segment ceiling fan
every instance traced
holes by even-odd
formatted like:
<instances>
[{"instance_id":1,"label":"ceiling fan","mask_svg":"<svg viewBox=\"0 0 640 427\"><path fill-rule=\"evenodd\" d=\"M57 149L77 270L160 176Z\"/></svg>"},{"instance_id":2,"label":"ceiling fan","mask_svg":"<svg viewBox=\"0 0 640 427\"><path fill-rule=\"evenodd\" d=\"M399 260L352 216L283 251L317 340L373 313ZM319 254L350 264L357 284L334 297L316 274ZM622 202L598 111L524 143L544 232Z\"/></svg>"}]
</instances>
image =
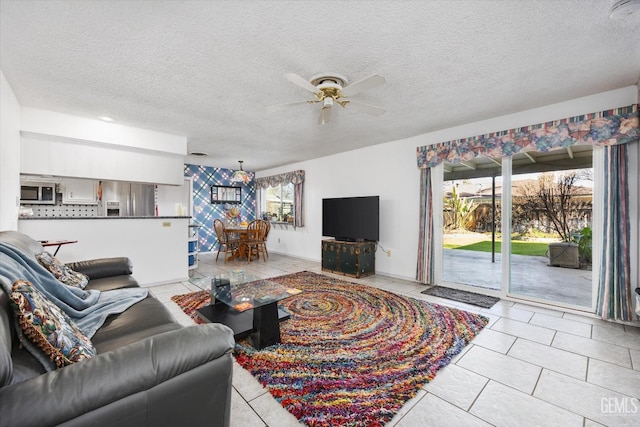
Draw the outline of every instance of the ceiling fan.
<instances>
[{"instance_id":1,"label":"ceiling fan","mask_svg":"<svg viewBox=\"0 0 640 427\"><path fill-rule=\"evenodd\" d=\"M332 108L336 103L345 109L348 105L351 109L377 116L382 114L386 111L381 108L350 99L350 97L383 84L387 82L383 76L376 74L364 79L348 85L346 77L336 73L325 73L314 76L308 81L302 77L294 73L287 73L284 77L293 83L315 95L315 99L271 106L267 109L272 111L299 105L321 103L322 107L320 113L318 124L325 124L329 122L331 115Z\"/></svg>"}]
</instances>

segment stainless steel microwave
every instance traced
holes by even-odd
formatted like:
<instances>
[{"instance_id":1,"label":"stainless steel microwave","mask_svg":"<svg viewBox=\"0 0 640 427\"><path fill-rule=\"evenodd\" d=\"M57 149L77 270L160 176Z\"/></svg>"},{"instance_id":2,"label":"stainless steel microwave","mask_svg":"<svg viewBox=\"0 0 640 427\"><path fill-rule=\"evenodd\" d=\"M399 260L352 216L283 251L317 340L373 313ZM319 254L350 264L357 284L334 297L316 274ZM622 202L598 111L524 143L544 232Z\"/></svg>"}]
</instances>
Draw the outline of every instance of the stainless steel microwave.
<instances>
[{"instance_id":1,"label":"stainless steel microwave","mask_svg":"<svg viewBox=\"0 0 640 427\"><path fill-rule=\"evenodd\" d=\"M55 204L55 183L36 183L30 182L21 185L21 193L20 200L22 204Z\"/></svg>"}]
</instances>

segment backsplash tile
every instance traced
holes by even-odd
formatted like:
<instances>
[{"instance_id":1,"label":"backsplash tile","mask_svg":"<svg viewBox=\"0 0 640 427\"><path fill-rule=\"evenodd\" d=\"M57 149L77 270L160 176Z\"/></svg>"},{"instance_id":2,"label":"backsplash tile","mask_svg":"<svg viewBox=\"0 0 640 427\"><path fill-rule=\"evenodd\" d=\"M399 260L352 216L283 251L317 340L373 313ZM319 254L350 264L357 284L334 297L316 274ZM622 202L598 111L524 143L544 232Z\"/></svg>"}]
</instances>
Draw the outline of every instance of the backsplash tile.
<instances>
[{"instance_id":1,"label":"backsplash tile","mask_svg":"<svg viewBox=\"0 0 640 427\"><path fill-rule=\"evenodd\" d=\"M94 217L98 216L98 209L97 205L72 205L67 204L63 205L22 205L23 208L33 209L33 217Z\"/></svg>"}]
</instances>

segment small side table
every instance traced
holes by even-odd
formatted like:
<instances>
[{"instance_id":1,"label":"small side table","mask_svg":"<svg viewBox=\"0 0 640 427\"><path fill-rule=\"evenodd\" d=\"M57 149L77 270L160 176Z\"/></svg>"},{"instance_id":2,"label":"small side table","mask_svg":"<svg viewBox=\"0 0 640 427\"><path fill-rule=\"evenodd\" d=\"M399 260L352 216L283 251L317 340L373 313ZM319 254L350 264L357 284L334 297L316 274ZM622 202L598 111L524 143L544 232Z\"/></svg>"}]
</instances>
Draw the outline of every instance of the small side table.
<instances>
[{"instance_id":1,"label":"small side table","mask_svg":"<svg viewBox=\"0 0 640 427\"><path fill-rule=\"evenodd\" d=\"M52 241L42 240L44 241L40 241L40 242L43 247L56 246L58 246L57 247L53 255L54 256L56 256L61 246L69 244L77 243L77 240L64 240Z\"/></svg>"}]
</instances>

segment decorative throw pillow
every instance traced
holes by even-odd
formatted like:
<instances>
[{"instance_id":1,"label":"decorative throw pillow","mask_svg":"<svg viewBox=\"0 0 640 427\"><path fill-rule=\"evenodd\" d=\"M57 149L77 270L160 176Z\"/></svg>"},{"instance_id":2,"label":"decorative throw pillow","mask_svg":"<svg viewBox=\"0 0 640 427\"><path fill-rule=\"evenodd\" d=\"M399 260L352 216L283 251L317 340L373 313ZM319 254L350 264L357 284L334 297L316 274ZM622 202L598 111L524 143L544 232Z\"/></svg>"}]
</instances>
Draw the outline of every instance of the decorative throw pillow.
<instances>
[{"instance_id":1,"label":"decorative throw pillow","mask_svg":"<svg viewBox=\"0 0 640 427\"><path fill-rule=\"evenodd\" d=\"M36 255L37 261L55 276L57 280L67 285L76 287L83 289L87 286L89 279L85 274L72 270L49 253L45 251Z\"/></svg>"},{"instance_id":2,"label":"decorative throw pillow","mask_svg":"<svg viewBox=\"0 0 640 427\"><path fill-rule=\"evenodd\" d=\"M13 285L10 297L13 309L23 333L32 341L55 363L58 368L96 356L96 351L91 342L67 315L29 282L24 280L18 280Z\"/></svg>"}]
</instances>

